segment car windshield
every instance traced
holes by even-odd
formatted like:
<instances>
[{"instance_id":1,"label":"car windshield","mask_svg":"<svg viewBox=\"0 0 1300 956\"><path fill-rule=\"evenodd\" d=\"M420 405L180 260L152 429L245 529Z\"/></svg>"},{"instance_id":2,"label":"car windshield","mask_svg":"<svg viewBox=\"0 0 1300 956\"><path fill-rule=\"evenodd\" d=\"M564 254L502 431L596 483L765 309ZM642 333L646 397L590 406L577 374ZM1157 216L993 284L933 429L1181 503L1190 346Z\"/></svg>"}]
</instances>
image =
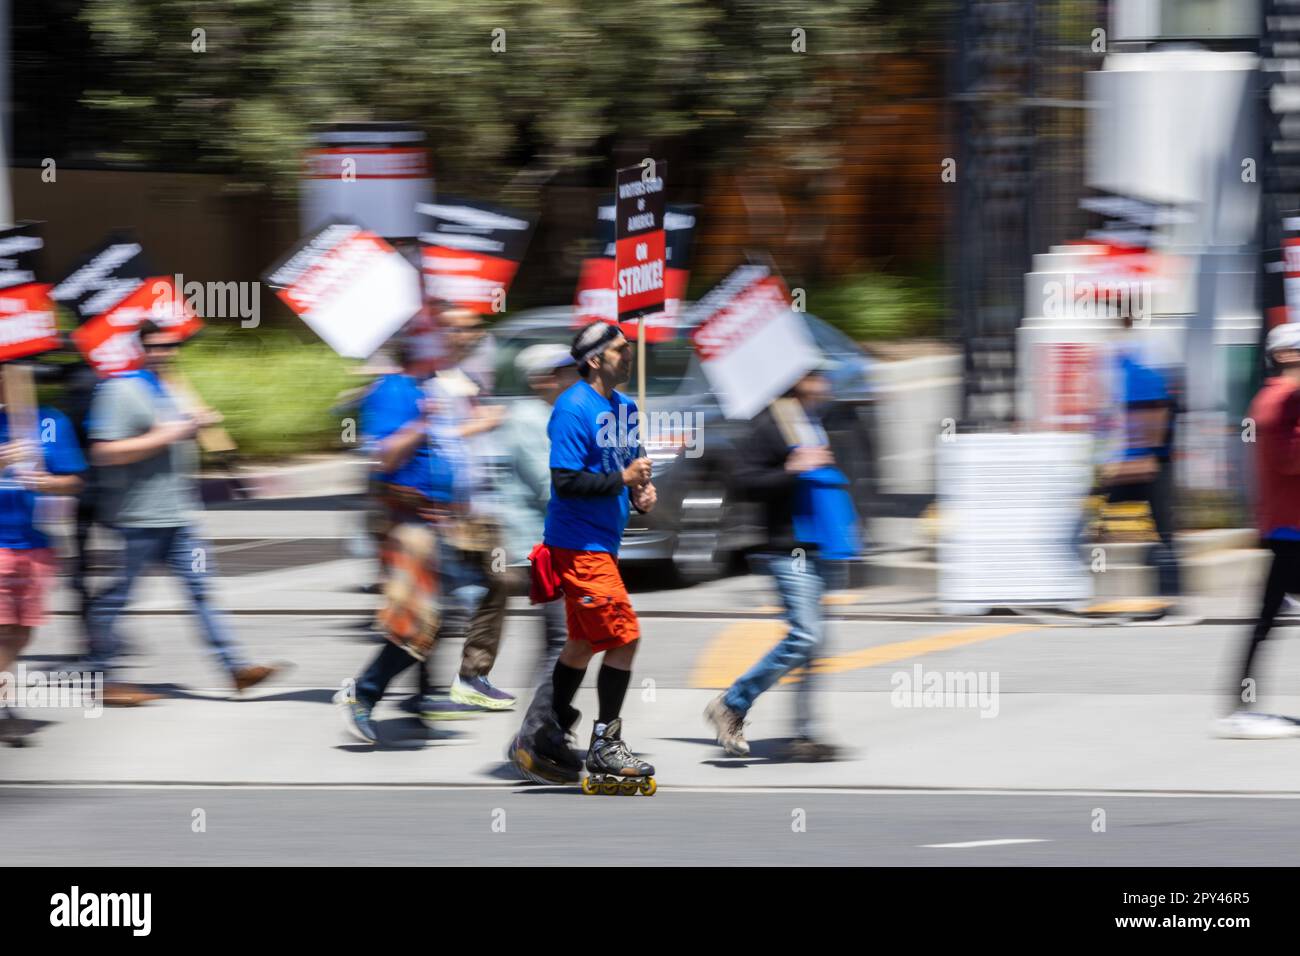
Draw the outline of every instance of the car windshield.
<instances>
[{"instance_id":1,"label":"car windshield","mask_svg":"<svg viewBox=\"0 0 1300 956\"><path fill-rule=\"evenodd\" d=\"M541 343L556 343L570 346L574 333L569 328L531 330L496 339L495 372L494 393L499 396L520 396L529 392L525 378L516 367L515 359L524 348ZM649 342L646 358L646 395L651 396L666 396L679 392L690 369L693 350L690 340L683 336L673 341ZM635 368L629 388L635 388L636 374Z\"/></svg>"}]
</instances>

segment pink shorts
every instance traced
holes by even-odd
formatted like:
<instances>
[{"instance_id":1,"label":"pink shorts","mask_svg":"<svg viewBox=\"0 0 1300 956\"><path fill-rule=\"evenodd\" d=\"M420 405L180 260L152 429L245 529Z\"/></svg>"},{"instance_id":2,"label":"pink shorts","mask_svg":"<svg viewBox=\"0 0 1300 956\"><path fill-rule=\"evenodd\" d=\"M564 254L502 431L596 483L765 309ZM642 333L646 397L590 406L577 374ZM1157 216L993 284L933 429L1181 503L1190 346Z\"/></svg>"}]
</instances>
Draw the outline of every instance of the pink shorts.
<instances>
[{"instance_id":1,"label":"pink shorts","mask_svg":"<svg viewBox=\"0 0 1300 956\"><path fill-rule=\"evenodd\" d=\"M52 585L55 574L55 556L49 548L35 549L0 549L0 626L15 625L34 627L44 623L46 595Z\"/></svg>"}]
</instances>

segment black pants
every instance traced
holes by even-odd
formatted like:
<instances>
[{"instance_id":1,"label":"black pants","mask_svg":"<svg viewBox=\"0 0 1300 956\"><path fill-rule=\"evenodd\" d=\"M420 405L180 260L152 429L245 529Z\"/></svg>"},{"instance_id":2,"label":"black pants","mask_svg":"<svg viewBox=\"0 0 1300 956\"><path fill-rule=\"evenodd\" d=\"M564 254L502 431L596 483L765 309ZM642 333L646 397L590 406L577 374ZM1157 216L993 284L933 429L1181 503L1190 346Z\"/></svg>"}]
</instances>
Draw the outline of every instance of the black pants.
<instances>
[{"instance_id":1,"label":"black pants","mask_svg":"<svg viewBox=\"0 0 1300 956\"><path fill-rule=\"evenodd\" d=\"M1157 571L1159 596L1174 598L1181 595L1180 569L1174 543L1173 475L1171 466L1162 463L1154 480L1114 486L1108 491L1107 500L1112 503L1147 501L1159 541L1152 546L1151 557Z\"/></svg>"},{"instance_id":2,"label":"black pants","mask_svg":"<svg viewBox=\"0 0 1300 956\"><path fill-rule=\"evenodd\" d=\"M1268 637L1284 598L1289 593L1300 593L1300 541L1268 539L1263 543L1273 552L1272 562L1264 590L1261 608L1242 661L1238 683L1233 689L1233 696L1239 699L1244 689L1242 682L1252 677L1252 668L1259 645ZM1258 679L1255 683L1257 697Z\"/></svg>"},{"instance_id":3,"label":"black pants","mask_svg":"<svg viewBox=\"0 0 1300 956\"><path fill-rule=\"evenodd\" d=\"M372 708L381 700L391 681L412 666L418 665L418 693L422 696L433 692L429 669L429 659L421 662L391 641L386 641L383 647L357 682L355 692L358 701Z\"/></svg>"}]
</instances>

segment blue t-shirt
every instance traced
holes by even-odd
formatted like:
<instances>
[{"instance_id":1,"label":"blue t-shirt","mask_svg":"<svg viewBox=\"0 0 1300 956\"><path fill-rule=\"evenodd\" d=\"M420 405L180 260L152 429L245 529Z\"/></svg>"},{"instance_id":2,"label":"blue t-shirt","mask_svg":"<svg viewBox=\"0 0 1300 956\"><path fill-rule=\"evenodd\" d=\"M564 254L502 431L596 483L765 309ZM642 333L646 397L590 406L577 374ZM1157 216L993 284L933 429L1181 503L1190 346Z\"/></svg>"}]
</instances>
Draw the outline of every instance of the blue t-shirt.
<instances>
[{"instance_id":1,"label":"blue t-shirt","mask_svg":"<svg viewBox=\"0 0 1300 956\"><path fill-rule=\"evenodd\" d=\"M0 549L27 550L48 547L48 538L34 527L34 516L37 494L20 485L9 468L0 479ZM86 465L71 424L63 414L52 408L40 407L37 412L37 434L46 472L53 475L77 474L85 471ZM0 410L0 444L10 441L7 414Z\"/></svg>"},{"instance_id":2,"label":"blue t-shirt","mask_svg":"<svg viewBox=\"0 0 1300 956\"><path fill-rule=\"evenodd\" d=\"M1171 403L1171 395L1165 378L1159 371L1142 363L1133 356L1125 353L1120 355L1118 361L1123 403L1125 407L1155 403ZM1132 460L1153 455L1162 456L1168 452L1167 443L1154 447L1148 447L1135 435L1128 435L1121 459Z\"/></svg>"},{"instance_id":3,"label":"blue t-shirt","mask_svg":"<svg viewBox=\"0 0 1300 956\"><path fill-rule=\"evenodd\" d=\"M364 442L371 446L395 433L413 421L422 420L421 401L424 396L422 385L413 377L400 372L383 376L364 400L361 409L361 423ZM408 459L391 472L381 472L376 476L382 481L414 489L433 501L447 502L453 499L453 472L446 460L434 455L430 442L426 440L420 443Z\"/></svg>"},{"instance_id":4,"label":"blue t-shirt","mask_svg":"<svg viewBox=\"0 0 1300 956\"><path fill-rule=\"evenodd\" d=\"M578 381L556 400L547 429L550 444L549 467L602 474L624 471L634 459L643 455L637 437L639 433L636 403L617 391L605 398L585 381ZM565 498L557 496L553 483L545 519L544 542L550 546L583 551L601 551L617 555L630 510L630 496L625 486L619 494L605 497Z\"/></svg>"}]
</instances>

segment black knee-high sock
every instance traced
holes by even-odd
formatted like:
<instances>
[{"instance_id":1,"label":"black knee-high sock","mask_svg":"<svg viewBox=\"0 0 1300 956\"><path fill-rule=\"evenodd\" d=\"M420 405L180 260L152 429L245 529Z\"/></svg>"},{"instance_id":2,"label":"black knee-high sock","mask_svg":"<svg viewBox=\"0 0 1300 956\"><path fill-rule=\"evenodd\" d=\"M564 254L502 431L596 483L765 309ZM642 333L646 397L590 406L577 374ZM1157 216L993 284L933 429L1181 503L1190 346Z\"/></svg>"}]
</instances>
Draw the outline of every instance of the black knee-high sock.
<instances>
[{"instance_id":1,"label":"black knee-high sock","mask_svg":"<svg viewBox=\"0 0 1300 956\"><path fill-rule=\"evenodd\" d=\"M577 719L578 713L572 706L572 701L586 673L586 668L578 669L567 666L562 661L557 661L552 675L553 703L556 714L562 725L567 728Z\"/></svg>"},{"instance_id":2,"label":"black knee-high sock","mask_svg":"<svg viewBox=\"0 0 1300 956\"><path fill-rule=\"evenodd\" d=\"M631 672L615 668L603 663L598 673L597 684L599 711L598 721L604 725L619 717L624 699L630 680Z\"/></svg>"}]
</instances>

